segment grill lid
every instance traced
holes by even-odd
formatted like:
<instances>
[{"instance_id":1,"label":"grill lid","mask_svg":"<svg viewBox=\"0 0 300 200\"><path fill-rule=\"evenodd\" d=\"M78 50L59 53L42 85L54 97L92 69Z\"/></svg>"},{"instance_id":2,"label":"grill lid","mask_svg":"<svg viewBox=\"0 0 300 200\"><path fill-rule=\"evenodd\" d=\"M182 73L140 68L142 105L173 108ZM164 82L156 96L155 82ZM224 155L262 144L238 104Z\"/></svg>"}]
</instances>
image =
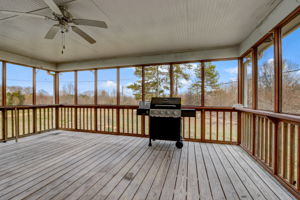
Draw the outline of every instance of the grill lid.
<instances>
[{"instance_id":1,"label":"grill lid","mask_svg":"<svg viewBox=\"0 0 300 200\"><path fill-rule=\"evenodd\" d=\"M157 97L153 97L151 100L151 109L181 109L181 98L175 98Z\"/></svg>"}]
</instances>

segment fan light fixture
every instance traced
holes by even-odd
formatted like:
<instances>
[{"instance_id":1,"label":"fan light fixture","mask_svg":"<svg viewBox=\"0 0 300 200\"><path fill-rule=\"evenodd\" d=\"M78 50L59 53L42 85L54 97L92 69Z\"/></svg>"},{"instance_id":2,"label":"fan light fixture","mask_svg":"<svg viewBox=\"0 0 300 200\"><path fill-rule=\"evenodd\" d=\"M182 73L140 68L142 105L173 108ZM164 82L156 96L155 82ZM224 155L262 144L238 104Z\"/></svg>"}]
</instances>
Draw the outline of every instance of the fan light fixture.
<instances>
[{"instance_id":1,"label":"fan light fixture","mask_svg":"<svg viewBox=\"0 0 300 200\"><path fill-rule=\"evenodd\" d=\"M103 21L92 20L86 19L77 19L72 16L65 6L59 6L53 1L55 0L43 0L51 10L52 12L53 17L44 16L31 13L21 12L16 11L0 10L0 13L5 14L11 14L20 16L24 16L33 17L37 18L50 20L58 22L58 24L53 25L50 29L45 36L45 39L54 39L57 34L59 30L62 34L62 54L64 53L64 49L66 49L65 44L65 33L70 31L69 30L71 26L71 30L80 36L85 40L91 44L97 43L96 42L96 40L82 30L77 26L74 25L76 25L91 26L101 28L107 28L107 24Z\"/></svg>"}]
</instances>

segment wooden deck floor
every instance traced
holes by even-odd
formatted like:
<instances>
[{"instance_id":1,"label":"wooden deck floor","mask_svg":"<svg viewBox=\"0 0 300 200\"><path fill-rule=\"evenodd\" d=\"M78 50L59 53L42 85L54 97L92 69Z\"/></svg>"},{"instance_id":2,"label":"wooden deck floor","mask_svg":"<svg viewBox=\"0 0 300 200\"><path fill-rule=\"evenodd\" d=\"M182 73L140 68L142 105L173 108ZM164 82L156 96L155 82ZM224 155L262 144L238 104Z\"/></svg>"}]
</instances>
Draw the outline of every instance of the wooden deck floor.
<instances>
[{"instance_id":1,"label":"wooden deck floor","mask_svg":"<svg viewBox=\"0 0 300 200\"><path fill-rule=\"evenodd\" d=\"M77 199L87 200L92 199L108 199L112 200L121 199L161 199L165 200L170 199L182 200L187 199L266 199L282 199L287 200L293 198L277 181L266 172L239 147L226 145L185 142L182 150L175 149L174 142L156 141L150 149L147 145L148 139L142 138L58 131L21 139L17 144L13 142L5 144L0 144L0 199L66 199L70 200Z\"/></svg>"}]
</instances>

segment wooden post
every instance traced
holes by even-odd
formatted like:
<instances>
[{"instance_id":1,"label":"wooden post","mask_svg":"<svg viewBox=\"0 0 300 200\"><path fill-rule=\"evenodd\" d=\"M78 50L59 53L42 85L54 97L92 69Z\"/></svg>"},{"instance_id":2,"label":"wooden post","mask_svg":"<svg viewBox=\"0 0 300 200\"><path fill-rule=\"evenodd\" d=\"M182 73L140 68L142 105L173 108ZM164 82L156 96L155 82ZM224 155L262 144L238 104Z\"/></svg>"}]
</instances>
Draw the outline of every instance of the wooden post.
<instances>
[{"instance_id":1,"label":"wooden post","mask_svg":"<svg viewBox=\"0 0 300 200\"><path fill-rule=\"evenodd\" d=\"M74 71L74 85L75 83L74 92L74 104L77 105L78 105L78 71ZM74 126L76 131L78 128L78 118L77 107L75 107L75 113L74 118L75 123ZM66 108L67 112L69 111Z\"/></svg>"},{"instance_id":2,"label":"wooden post","mask_svg":"<svg viewBox=\"0 0 300 200\"><path fill-rule=\"evenodd\" d=\"M204 142L206 140L205 135L205 109L202 109L201 112L201 141ZM197 119L197 116L196 117Z\"/></svg>"},{"instance_id":3,"label":"wooden post","mask_svg":"<svg viewBox=\"0 0 300 200\"><path fill-rule=\"evenodd\" d=\"M94 104L97 105L98 103L98 83L97 85L98 81L98 73L96 72L98 72L95 68L94 73ZM98 121L97 108L96 106L94 109L94 130L97 131L98 129L98 123L97 125ZM77 111L76 114L77 116Z\"/></svg>"},{"instance_id":4,"label":"wooden post","mask_svg":"<svg viewBox=\"0 0 300 200\"><path fill-rule=\"evenodd\" d=\"M117 75L116 73L117 81L117 104L118 108L117 106L117 133L120 133L120 112L119 108L120 102L120 68L117 68Z\"/></svg>"},{"instance_id":5,"label":"wooden post","mask_svg":"<svg viewBox=\"0 0 300 200\"><path fill-rule=\"evenodd\" d=\"M258 79L258 69L257 52L257 47L254 47L252 50L252 99L253 103L252 104L252 108L256 110L257 108L257 101L258 101L257 97L257 93L258 83L257 85Z\"/></svg>"},{"instance_id":6,"label":"wooden post","mask_svg":"<svg viewBox=\"0 0 300 200\"><path fill-rule=\"evenodd\" d=\"M256 116L254 113L252 116L252 129L253 133L251 134L253 134L252 141L252 155L255 156L256 152L256 134L257 136L256 129Z\"/></svg>"},{"instance_id":7,"label":"wooden post","mask_svg":"<svg viewBox=\"0 0 300 200\"><path fill-rule=\"evenodd\" d=\"M274 124L275 124L274 135L274 147L273 162L274 162L273 165L274 174L277 175L278 175L278 162L279 150L278 146L279 138L279 124L278 120L273 120Z\"/></svg>"},{"instance_id":8,"label":"wooden post","mask_svg":"<svg viewBox=\"0 0 300 200\"><path fill-rule=\"evenodd\" d=\"M59 103L59 72L55 72L54 79L54 83L55 103L57 106ZM57 129L61 128L59 126L59 107L56 107L55 110L55 123L56 129Z\"/></svg>"},{"instance_id":9,"label":"wooden post","mask_svg":"<svg viewBox=\"0 0 300 200\"><path fill-rule=\"evenodd\" d=\"M204 107L205 105L205 63L203 62L201 62L201 106Z\"/></svg>"},{"instance_id":10,"label":"wooden post","mask_svg":"<svg viewBox=\"0 0 300 200\"><path fill-rule=\"evenodd\" d=\"M142 101L145 101L145 68L146 67L142 66ZM142 135L145 136L145 117L143 114L141 117L141 127Z\"/></svg>"},{"instance_id":11,"label":"wooden post","mask_svg":"<svg viewBox=\"0 0 300 200\"><path fill-rule=\"evenodd\" d=\"M239 104L243 104L243 100L244 84L244 72L243 59L241 56L238 60L238 102Z\"/></svg>"},{"instance_id":12,"label":"wooden post","mask_svg":"<svg viewBox=\"0 0 300 200\"><path fill-rule=\"evenodd\" d=\"M6 106L6 62L2 62L2 106ZM6 142L7 138L7 120L6 116L7 118L6 111L7 113L6 109L3 109L2 114L2 132L3 136L2 137L4 142Z\"/></svg>"},{"instance_id":13,"label":"wooden post","mask_svg":"<svg viewBox=\"0 0 300 200\"><path fill-rule=\"evenodd\" d=\"M78 105L78 71L74 71L74 85L75 83L74 92L74 104L77 105Z\"/></svg>"},{"instance_id":14,"label":"wooden post","mask_svg":"<svg viewBox=\"0 0 300 200\"><path fill-rule=\"evenodd\" d=\"M31 69L33 70L33 98L32 102L33 100L33 105L36 105L36 68ZM33 108L33 132L36 133L37 127L37 121L36 108ZM28 111L29 113L29 110Z\"/></svg>"},{"instance_id":15,"label":"wooden post","mask_svg":"<svg viewBox=\"0 0 300 200\"><path fill-rule=\"evenodd\" d=\"M174 93L174 84L173 69L173 64L170 64L169 72L170 82L170 97L173 97Z\"/></svg>"},{"instance_id":16,"label":"wooden post","mask_svg":"<svg viewBox=\"0 0 300 200\"><path fill-rule=\"evenodd\" d=\"M32 73L33 79L33 97L32 101L33 105L36 105L36 68L32 68L33 75Z\"/></svg>"},{"instance_id":17,"label":"wooden post","mask_svg":"<svg viewBox=\"0 0 300 200\"><path fill-rule=\"evenodd\" d=\"M243 98L244 84L243 79L244 81L244 75L243 70L244 72L243 65L243 58L240 57L238 60L238 104L243 104ZM238 130L237 135L237 142L239 146L241 143L241 122L242 124L241 112L238 112L238 122L237 127Z\"/></svg>"},{"instance_id":18,"label":"wooden post","mask_svg":"<svg viewBox=\"0 0 300 200\"><path fill-rule=\"evenodd\" d=\"M275 96L274 111L277 112L281 112L282 106L282 52L281 33L281 28L276 28L274 31L274 57L275 55L274 62L275 81Z\"/></svg>"},{"instance_id":19,"label":"wooden post","mask_svg":"<svg viewBox=\"0 0 300 200\"><path fill-rule=\"evenodd\" d=\"M15 120L15 141L18 142L19 130L19 113L17 108L16 107L13 111L12 109L12 114L14 110L15 112L14 118ZM22 125L24 126L24 124ZM23 128L24 131L24 127ZM24 119L24 116L23 117Z\"/></svg>"},{"instance_id":20,"label":"wooden post","mask_svg":"<svg viewBox=\"0 0 300 200\"><path fill-rule=\"evenodd\" d=\"M257 85L258 79L258 69L257 52L257 47L254 47L252 50L252 108L256 110L257 108L257 101L258 103L257 93L258 83ZM256 137L257 133L256 128L256 116L257 115L253 114L252 129L253 138L252 149L252 153L255 157L256 151Z\"/></svg>"},{"instance_id":21,"label":"wooden post","mask_svg":"<svg viewBox=\"0 0 300 200\"><path fill-rule=\"evenodd\" d=\"M205 105L205 95L204 97L205 89L205 63L203 62L201 62L201 95L200 93L201 97L201 106L204 107ZM206 140L205 137L205 109L202 109L201 112L201 140L202 142Z\"/></svg>"}]
</instances>

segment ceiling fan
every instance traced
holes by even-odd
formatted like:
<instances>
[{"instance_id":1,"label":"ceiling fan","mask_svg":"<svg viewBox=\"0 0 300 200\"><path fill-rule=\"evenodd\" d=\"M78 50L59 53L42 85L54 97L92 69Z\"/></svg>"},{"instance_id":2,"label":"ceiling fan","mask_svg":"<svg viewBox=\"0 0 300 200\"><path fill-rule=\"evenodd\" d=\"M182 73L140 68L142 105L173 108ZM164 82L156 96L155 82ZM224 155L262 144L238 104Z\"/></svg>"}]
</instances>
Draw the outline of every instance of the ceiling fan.
<instances>
[{"instance_id":1,"label":"ceiling fan","mask_svg":"<svg viewBox=\"0 0 300 200\"><path fill-rule=\"evenodd\" d=\"M0 10L0 13L5 14L11 14L15 15L32 17L52 20L58 22L58 23L52 26L45 36L45 39L54 39L58 32L60 30L63 35L63 42L64 44L64 33L68 32L70 28L74 32L91 44L97 43L96 42L96 40L75 25L81 25L97 27L102 28L107 28L107 24L103 21L92 20L86 19L77 19L72 16L65 6L59 6L53 1L55 0L43 0L51 10L53 16L51 17L39 15L31 13L21 12L16 11ZM63 49L65 48L63 44Z\"/></svg>"}]
</instances>

